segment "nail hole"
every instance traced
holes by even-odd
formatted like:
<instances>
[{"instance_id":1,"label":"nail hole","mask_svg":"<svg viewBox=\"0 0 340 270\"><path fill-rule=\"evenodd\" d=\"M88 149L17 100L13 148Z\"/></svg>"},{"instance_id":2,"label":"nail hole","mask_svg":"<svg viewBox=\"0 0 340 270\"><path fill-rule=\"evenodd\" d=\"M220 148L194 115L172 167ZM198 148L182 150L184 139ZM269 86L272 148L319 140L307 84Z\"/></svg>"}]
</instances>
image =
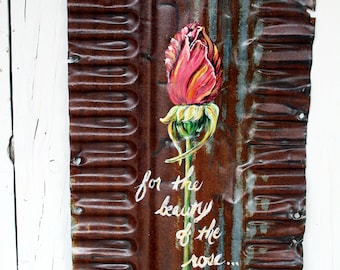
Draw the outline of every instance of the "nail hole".
<instances>
[{"instance_id":1,"label":"nail hole","mask_svg":"<svg viewBox=\"0 0 340 270\"><path fill-rule=\"evenodd\" d=\"M291 248L295 248L298 252L302 252L301 248L302 248L303 239L297 239L293 238L291 241L290 246Z\"/></svg>"},{"instance_id":2,"label":"nail hole","mask_svg":"<svg viewBox=\"0 0 340 270\"><path fill-rule=\"evenodd\" d=\"M299 243L300 242L295 239L292 239L291 246L297 246Z\"/></svg>"},{"instance_id":3,"label":"nail hole","mask_svg":"<svg viewBox=\"0 0 340 270\"><path fill-rule=\"evenodd\" d=\"M301 121L306 120L306 116L305 113L301 112L297 114L297 119Z\"/></svg>"},{"instance_id":4,"label":"nail hole","mask_svg":"<svg viewBox=\"0 0 340 270\"><path fill-rule=\"evenodd\" d=\"M300 219L301 218L301 214L298 212L297 212L293 214L293 218L296 219Z\"/></svg>"},{"instance_id":5,"label":"nail hole","mask_svg":"<svg viewBox=\"0 0 340 270\"><path fill-rule=\"evenodd\" d=\"M76 55L73 55L68 58L68 63L71 64L78 63L80 60L80 56Z\"/></svg>"},{"instance_id":6,"label":"nail hole","mask_svg":"<svg viewBox=\"0 0 340 270\"><path fill-rule=\"evenodd\" d=\"M292 212L291 214L291 218L294 220L301 220L305 218L305 214L303 209L299 210L295 212Z\"/></svg>"},{"instance_id":7,"label":"nail hole","mask_svg":"<svg viewBox=\"0 0 340 270\"><path fill-rule=\"evenodd\" d=\"M83 210L81 207L74 207L73 209L73 213L77 215L78 215L82 214Z\"/></svg>"},{"instance_id":8,"label":"nail hole","mask_svg":"<svg viewBox=\"0 0 340 270\"><path fill-rule=\"evenodd\" d=\"M72 164L78 166L82 163L82 158L80 157L75 157L74 159L73 157Z\"/></svg>"},{"instance_id":9,"label":"nail hole","mask_svg":"<svg viewBox=\"0 0 340 270\"><path fill-rule=\"evenodd\" d=\"M310 17L314 19L316 19L316 14L315 10L309 9L306 10Z\"/></svg>"}]
</instances>

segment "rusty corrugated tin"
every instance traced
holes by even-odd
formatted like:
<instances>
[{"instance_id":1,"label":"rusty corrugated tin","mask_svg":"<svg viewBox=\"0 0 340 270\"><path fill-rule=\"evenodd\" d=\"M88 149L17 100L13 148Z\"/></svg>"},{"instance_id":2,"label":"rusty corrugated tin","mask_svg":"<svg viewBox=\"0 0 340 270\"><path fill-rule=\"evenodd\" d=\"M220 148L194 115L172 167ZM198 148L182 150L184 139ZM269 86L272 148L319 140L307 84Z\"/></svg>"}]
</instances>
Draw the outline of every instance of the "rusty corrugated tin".
<instances>
[{"instance_id":1,"label":"rusty corrugated tin","mask_svg":"<svg viewBox=\"0 0 340 270\"><path fill-rule=\"evenodd\" d=\"M305 220L305 158L306 127L309 108L311 49L314 33L314 23L307 10L314 8L314 0L251 0L233 1L117 0L113 1L69 0L69 73L71 132L71 169L74 269L111 269L158 270L181 269L183 248L176 242L176 233L183 228L182 218L155 215L168 194L173 205L182 201L182 193L173 190L171 182L184 173L183 168L177 164L166 164L164 160L177 155L165 127L159 120L172 106L166 91L167 80L164 59L164 52L175 33L189 22L197 21L204 26L220 52L224 70L224 84L215 102L221 110L214 136L195 156L195 178L204 182L204 186L196 195L196 201L207 202L213 199L213 207L208 216L197 224L196 230L209 226L214 218L223 233L212 245L195 239L192 250L197 256L222 254L224 264L203 269L240 269L244 270L281 269L303 269L302 244ZM136 188L141 182L147 170L151 170L151 177L163 179L159 190L149 189L144 199L137 203L135 199Z\"/></svg>"}]
</instances>

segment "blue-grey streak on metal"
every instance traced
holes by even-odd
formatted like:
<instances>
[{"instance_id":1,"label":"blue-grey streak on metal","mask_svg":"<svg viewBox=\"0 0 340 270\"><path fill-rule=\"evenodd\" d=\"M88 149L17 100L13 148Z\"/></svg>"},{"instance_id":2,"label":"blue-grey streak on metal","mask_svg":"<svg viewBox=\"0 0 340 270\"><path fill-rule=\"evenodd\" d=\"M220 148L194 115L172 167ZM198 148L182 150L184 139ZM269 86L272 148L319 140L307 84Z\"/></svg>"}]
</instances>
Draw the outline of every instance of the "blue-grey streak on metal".
<instances>
[{"instance_id":1,"label":"blue-grey streak on metal","mask_svg":"<svg viewBox=\"0 0 340 270\"><path fill-rule=\"evenodd\" d=\"M229 69L231 50L232 46L231 33L231 18L228 5L228 0L211 0L208 2L209 22L209 35L214 43L219 41L223 44L218 44L218 47L222 46L223 52L223 59L222 57L224 71L225 81L229 80L228 79L228 72L225 72ZM223 255L222 260L224 261L226 260L224 235L225 236L226 232L225 231L224 206L222 203L222 206L219 210L219 216L218 223L221 230L221 236L218 241L217 253ZM226 268L225 263L217 267L218 270L222 270ZM226 112L226 108L224 106L221 113ZM223 14L218 14L219 10L223 10ZM221 32L218 33L219 26L218 25L220 22L220 26ZM222 39L217 40L219 35ZM223 119L226 120L226 115L224 115Z\"/></svg>"},{"instance_id":2,"label":"blue-grey streak on metal","mask_svg":"<svg viewBox=\"0 0 340 270\"><path fill-rule=\"evenodd\" d=\"M237 91L238 101L236 105L236 113L239 123L241 122L244 117L245 112L244 111L244 101L246 96L247 90L247 84L246 79L248 68L248 58L247 51L249 39L248 38L248 20L250 8L250 0L240 0L240 13L239 32L237 48L238 52L238 68L239 72L237 80Z\"/></svg>"},{"instance_id":3,"label":"blue-grey streak on metal","mask_svg":"<svg viewBox=\"0 0 340 270\"><path fill-rule=\"evenodd\" d=\"M243 207L243 195L244 191L243 189L242 162L241 158L242 144L243 142L241 134L241 130L243 119L245 115L244 103L247 91L247 85L246 78L248 70L248 57L247 53L248 41L248 19L250 11L250 0L239 0L239 5L240 9L239 14L239 20L237 50L237 66L238 70L237 85L237 95L236 114L238 122L238 128L236 146L236 161L238 165L236 172L236 181L234 189L233 227L232 228L232 244L231 249L232 261L237 262L242 266L241 257L242 240L243 230L242 225Z\"/></svg>"},{"instance_id":4,"label":"blue-grey streak on metal","mask_svg":"<svg viewBox=\"0 0 340 270\"><path fill-rule=\"evenodd\" d=\"M222 207L219 210L219 219L218 223L221 230L221 235L218 241L217 253L219 254L223 254L222 260L224 261L226 259L225 256L225 244L224 237L226 233L225 230L224 210L224 205L222 203ZM225 269L225 265L220 265L216 268L219 270L223 270Z\"/></svg>"},{"instance_id":5,"label":"blue-grey streak on metal","mask_svg":"<svg viewBox=\"0 0 340 270\"><path fill-rule=\"evenodd\" d=\"M209 257L210 253L210 249L211 245L206 241L205 244L205 248L204 252L205 254L203 255ZM208 266L207 264L204 268L204 270L209 270L210 268L209 264Z\"/></svg>"},{"instance_id":6,"label":"blue-grey streak on metal","mask_svg":"<svg viewBox=\"0 0 340 270\"><path fill-rule=\"evenodd\" d=\"M232 47L231 28L231 17L229 5L230 4L229 0L212 0L208 2L209 4L209 35L214 42L221 42L222 44L217 44L219 48L222 47L223 56L222 60L224 71L224 80L228 81L228 71L231 60ZM218 254L224 254L222 259L228 261L231 259L226 257L224 235L229 232L225 232L224 207L222 206L219 211L219 218L218 223L221 229L222 234L218 241L218 245L217 250ZM234 215L233 233L239 235L239 239L241 239L242 229L242 224L235 224L235 222L241 222L242 218L242 201L235 205L233 216ZM235 241L234 239L232 251L233 252L231 261L239 262L241 247L240 241ZM224 264L217 267L218 270L223 270L227 266ZM219 10L223 12L223 14L218 14ZM221 117L225 120L227 115ZM219 28L221 32L217 32ZM237 192L237 187L234 191ZM224 108L225 112L226 114L226 108ZM219 35L220 39L217 40ZM221 113L223 114L223 108ZM242 191L242 184L241 189Z\"/></svg>"},{"instance_id":7,"label":"blue-grey streak on metal","mask_svg":"<svg viewBox=\"0 0 340 270\"><path fill-rule=\"evenodd\" d=\"M193 1L194 3L194 21L199 22L200 16L200 12L202 8L201 7L201 3L200 5L201 0L195 0Z\"/></svg>"},{"instance_id":8,"label":"blue-grey streak on metal","mask_svg":"<svg viewBox=\"0 0 340 270\"><path fill-rule=\"evenodd\" d=\"M232 48L231 33L230 14L224 13L229 11L227 0L210 0L208 3L208 12L209 16L208 25L209 35L214 43L220 42L218 46L220 50L222 46L223 56L222 58L225 77L226 81L228 77L228 72L226 72L228 69L230 61L231 49ZM225 240L224 238L226 234L225 228L224 209L223 203L219 211L218 225L221 231L221 235L218 240L217 253L222 255L222 261L226 261L225 246ZM226 268L225 264L217 266L217 270L222 270ZM221 114L226 114L226 108L225 105L222 109ZM219 14L219 10L223 10L223 14ZM209 247L206 247L206 253L209 249ZM205 269L211 269L208 265ZM226 115L222 116L225 121ZM220 26L220 32L217 32ZM220 37L218 41L218 36Z\"/></svg>"},{"instance_id":9,"label":"blue-grey streak on metal","mask_svg":"<svg viewBox=\"0 0 340 270\"><path fill-rule=\"evenodd\" d=\"M212 0L208 2L209 16L209 35L213 42L215 43L217 38L217 24L218 6L218 0Z\"/></svg>"},{"instance_id":10,"label":"blue-grey streak on metal","mask_svg":"<svg viewBox=\"0 0 340 270\"><path fill-rule=\"evenodd\" d=\"M228 71L231 59L232 46L231 27L231 17L229 5L230 5L230 0L220 0L219 3L218 10L224 11L222 12L224 13L220 15L221 17L221 25L220 29L224 32L218 34L222 36L223 48L223 57L222 61L223 65L225 71ZM224 77L225 81L228 81L228 72L224 72Z\"/></svg>"},{"instance_id":11,"label":"blue-grey streak on metal","mask_svg":"<svg viewBox=\"0 0 340 270\"><path fill-rule=\"evenodd\" d=\"M225 261L226 260L225 255L225 243L224 238L226 233L225 230L224 208L223 204L222 203L222 207L219 210L219 217L217 223L220 229L220 233L221 233L220 237L218 239L217 254L222 254L222 258L221 261ZM211 246L207 241L205 244L205 256L207 256L207 258L210 254ZM217 266L217 270L224 270L226 266L227 265L224 264ZM207 265L204 269L205 270L209 270L211 266Z\"/></svg>"}]
</instances>

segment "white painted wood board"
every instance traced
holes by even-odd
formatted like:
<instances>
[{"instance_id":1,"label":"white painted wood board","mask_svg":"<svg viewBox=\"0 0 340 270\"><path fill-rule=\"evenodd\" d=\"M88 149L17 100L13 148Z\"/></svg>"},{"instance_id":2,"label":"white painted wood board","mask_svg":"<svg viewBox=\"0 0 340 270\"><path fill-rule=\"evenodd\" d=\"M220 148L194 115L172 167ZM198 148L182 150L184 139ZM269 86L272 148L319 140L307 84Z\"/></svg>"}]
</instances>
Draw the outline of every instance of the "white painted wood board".
<instances>
[{"instance_id":1,"label":"white painted wood board","mask_svg":"<svg viewBox=\"0 0 340 270\"><path fill-rule=\"evenodd\" d=\"M14 175L13 164L9 158L8 151L9 140L12 134L11 105L10 71L10 55L9 32L9 22L8 5L7 1L0 1L0 94L0 176L0 237L1 241L0 250L0 269L12 270L16 269L16 247L15 224L14 181Z\"/></svg>"},{"instance_id":2,"label":"white painted wood board","mask_svg":"<svg viewBox=\"0 0 340 270\"><path fill-rule=\"evenodd\" d=\"M307 214L306 231L304 241L304 270L311 270L325 269L336 270L340 269L340 262L338 258L340 249L340 175L338 171L340 159L340 88L339 84L340 72L340 18L339 14L340 8L340 0L317 0L316 13L316 31L313 49L312 84L311 107L308 126L307 145Z\"/></svg>"},{"instance_id":3,"label":"white painted wood board","mask_svg":"<svg viewBox=\"0 0 340 270\"><path fill-rule=\"evenodd\" d=\"M18 270L24 270L71 269L71 233L69 177L69 135L67 77L67 6L65 0L48 1L42 0L30 1L12 1L11 6L13 101L13 124L15 147L15 165L18 255Z\"/></svg>"}]
</instances>

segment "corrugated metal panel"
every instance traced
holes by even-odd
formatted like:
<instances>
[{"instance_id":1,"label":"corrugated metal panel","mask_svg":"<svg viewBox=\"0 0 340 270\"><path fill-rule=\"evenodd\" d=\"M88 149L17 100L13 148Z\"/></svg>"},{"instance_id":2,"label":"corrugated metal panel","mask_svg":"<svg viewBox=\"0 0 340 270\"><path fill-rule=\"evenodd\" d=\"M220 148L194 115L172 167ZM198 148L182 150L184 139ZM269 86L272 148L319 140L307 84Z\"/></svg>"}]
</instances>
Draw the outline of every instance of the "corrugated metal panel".
<instances>
[{"instance_id":1,"label":"corrugated metal panel","mask_svg":"<svg viewBox=\"0 0 340 270\"><path fill-rule=\"evenodd\" d=\"M69 74L71 129L71 159L74 269L179 269L182 262L182 248L176 244L175 234L183 225L180 218L154 215L166 196L170 195L173 204L181 200L181 194L172 190L171 182L184 173L178 164L165 164L164 159L177 155L167 134L166 127L159 122L172 105L167 97L164 54L171 37L188 22L197 21L206 26L210 36L217 45L223 60L225 80L216 102L221 111L213 141L197 153L195 160L196 178L204 182L204 192L197 192L197 200L206 202L213 199L214 208L198 226L209 226L212 219L216 219L224 234L214 244L208 245L202 241L194 241L195 255L223 253L224 265L210 269L302 269L302 241L304 230L305 208L305 150L306 128L309 106L311 50L315 27L306 10L313 7L313 1L263 1L259 0L229 1L181 1L163 0L75 1L69 0L69 50L70 57ZM136 188L149 168L153 178L162 178L160 191L150 190L141 202L136 203L134 199ZM231 266L232 261L240 266Z\"/></svg>"},{"instance_id":2,"label":"corrugated metal panel","mask_svg":"<svg viewBox=\"0 0 340 270\"><path fill-rule=\"evenodd\" d=\"M244 150L244 164L241 164L243 188L246 192L244 203L245 212L244 227L245 238L241 244L244 251L244 264L246 269L302 269L303 262L302 255L302 243L305 219L305 180L304 176L305 164L306 123L308 118L310 83L309 75L311 62L311 46L314 30L313 26L302 2L290 1L265 1L253 6L249 20L250 35L254 36L254 42L249 46L248 93L245 99L245 117L242 130L243 142L247 144Z\"/></svg>"},{"instance_id":3,"label":"corrugated metal panel","mask_svg":"<svg viewBox=\"0 0 340 270\"><path fill-rule=\"evenodd\" d=\"M148 52L151 42L151 34L148 23L151 19L151 1L69 1L69 50L72 63L69 68L71 131L71 159L73 230L74 269L150 269L148 257L150 247L149 232L152 228L149 221L150 211L147 203L137 205L133 199L134 186L142 174L143 169L149 166L149 130L140 127L149 125L149 118L151 63L145 56ZM139 217L138 213L143 213L144 218ZM146 159L140 158L146 154Z\"/></svg>"}]
</instances>

